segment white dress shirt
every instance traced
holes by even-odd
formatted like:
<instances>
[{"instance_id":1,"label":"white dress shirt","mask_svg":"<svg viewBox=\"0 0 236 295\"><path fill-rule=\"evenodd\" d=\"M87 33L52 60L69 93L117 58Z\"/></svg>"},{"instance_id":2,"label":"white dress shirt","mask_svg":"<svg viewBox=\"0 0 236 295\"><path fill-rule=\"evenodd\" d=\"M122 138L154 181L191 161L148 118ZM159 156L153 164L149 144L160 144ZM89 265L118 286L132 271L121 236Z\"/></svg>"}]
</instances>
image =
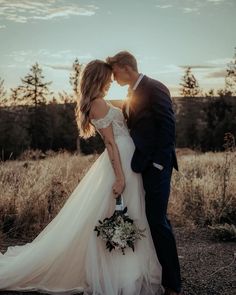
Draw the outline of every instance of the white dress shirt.
<instances>
[{"instance_id":1,"label":"white dress shirt","mask_svg":"<svg viewBox=\"0 0 236 295\"><path fill-rule=\"evenodd\" d=\"M138 78L132 89L134 92L136 90L144 75L141 73Z\"/></svg>"},{"instance_id":2,"label":"white dress shirt","mask_svg":"<svg viewBox=\"0 0 236 295\"><path fill-rule=\"evenodd\" d=\"M132 91L135 91L137 88L139 84L144 76L142 73L141 73L138 78L133 87L132 86ZM129 117L129 101L126 105L126 112Z\"/></svg>"}]
</instances>

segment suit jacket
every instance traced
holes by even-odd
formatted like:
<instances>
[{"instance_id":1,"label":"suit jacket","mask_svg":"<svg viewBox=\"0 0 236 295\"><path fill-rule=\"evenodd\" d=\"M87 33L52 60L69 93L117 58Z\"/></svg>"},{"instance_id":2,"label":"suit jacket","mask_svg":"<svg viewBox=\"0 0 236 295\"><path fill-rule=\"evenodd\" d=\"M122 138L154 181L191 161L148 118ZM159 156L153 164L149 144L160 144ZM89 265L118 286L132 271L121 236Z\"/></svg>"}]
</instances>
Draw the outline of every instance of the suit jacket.
<instances>
[{"instance_id":1,"label":"suit jacket","mask_svg":"<svg viewBox=\"0 0 236 295\"><path fill-rule=\"evenodd\" d=\"M135 145L135 150L131 162L131 167L133 171L139 173L143 171L154 162L163 166L171 165L178 171L178 165L175 150L175 120L170 93L166 86L160 82L151 78L144 76L135 91L134 91L129 103L129 117L126 113L126 102L124 103L122 108L130 133Z\"/></svg>"}]
</instances>

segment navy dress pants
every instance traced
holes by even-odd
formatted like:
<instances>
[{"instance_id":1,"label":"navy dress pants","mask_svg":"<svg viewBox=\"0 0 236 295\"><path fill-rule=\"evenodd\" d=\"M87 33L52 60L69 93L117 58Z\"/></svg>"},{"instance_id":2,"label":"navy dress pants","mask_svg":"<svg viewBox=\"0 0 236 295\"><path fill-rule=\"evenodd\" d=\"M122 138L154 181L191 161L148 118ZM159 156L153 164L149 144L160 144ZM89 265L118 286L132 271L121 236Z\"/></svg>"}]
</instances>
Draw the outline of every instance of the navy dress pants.
<instances>
[{"instance_id":1,"label":"navy dress pants","mask_svg":"<svg viewBox=\"0 0 236 295\"><path fill-rule=\"evenodd\" d=\"M146 214L152 236L158 259L162 267L162 285L166 288L171 288L177 293L181 291L181 281L180 268L176 245L175 239L170 222L167 217L167 209L170 190L170 184L173 166L165 167L162 171L150 164L142 173L143 183L145 191Z\"/></svg>"}]
</instances>

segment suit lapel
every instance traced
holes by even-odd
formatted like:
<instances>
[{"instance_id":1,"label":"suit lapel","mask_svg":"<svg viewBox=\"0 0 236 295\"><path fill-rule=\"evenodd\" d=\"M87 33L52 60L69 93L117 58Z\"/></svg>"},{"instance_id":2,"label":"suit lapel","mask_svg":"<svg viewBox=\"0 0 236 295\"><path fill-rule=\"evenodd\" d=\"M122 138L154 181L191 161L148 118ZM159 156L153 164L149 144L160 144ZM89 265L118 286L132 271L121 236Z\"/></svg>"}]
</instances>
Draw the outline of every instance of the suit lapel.
<instances>
[{"instance_id":1,"label":"suit lapel","mask_svg":"<svg viewBox=\"0 0 236 295\"><path fill-rule=\"evenodd\" d=\"M128 126L129 128L130 129L135 121L137 116L145 107L148 101L146 95L147 97L146 85L148 78L145 74L144 76L140 82L136 90L128 90L128 95L122 106L122 110Z\"/></svg>"},{"instance_id":2,"label":"suit lapel","mask_svg":"<svg viewBox=\"0 0 236 295\"><path fill-rule=\"evenodd\" d=\"M133 91L131 99L130 98L129 111L130 115L129 116L129 121L130 119L132 126L135 121L137 116L140 112L140 111L144 110L148 102L146 84L148 80L148 77L144 75L143 79L140 82L140 83L135 91Z\"/></svg>"}]
</instances>

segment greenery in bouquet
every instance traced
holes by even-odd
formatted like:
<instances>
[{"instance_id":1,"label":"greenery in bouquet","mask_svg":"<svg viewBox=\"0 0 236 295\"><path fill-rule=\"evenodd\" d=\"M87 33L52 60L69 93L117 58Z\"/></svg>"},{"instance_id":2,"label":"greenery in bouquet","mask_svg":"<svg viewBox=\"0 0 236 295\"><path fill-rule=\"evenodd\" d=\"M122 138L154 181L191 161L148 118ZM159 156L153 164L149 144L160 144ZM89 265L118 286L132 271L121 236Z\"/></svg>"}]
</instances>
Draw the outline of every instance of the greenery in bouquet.
<instances>
[{"instance_id":1,"label":"greenery in bouquet","mask_svg":"<svg viewBox=\"0 0 236 295\"><path fill-rule=\"evenodd\" d=\"M129 247L134 251L135 249L134 245L136 240L141 239L145 237L144 232L147 229L139 229L135 224L133 220L128 216L127 211L127 206L123 209L115 210L112 216L108 218L107 216L103 221L99 220L97 226L93 229L97 232L97 236L106 242L106 248L111 252L114 248L115 250L119 249L122 250L123 256L125 253L125 249ZM116 204L119 204L121 198L117 198Z\"/></svg>"}]
</instances>

